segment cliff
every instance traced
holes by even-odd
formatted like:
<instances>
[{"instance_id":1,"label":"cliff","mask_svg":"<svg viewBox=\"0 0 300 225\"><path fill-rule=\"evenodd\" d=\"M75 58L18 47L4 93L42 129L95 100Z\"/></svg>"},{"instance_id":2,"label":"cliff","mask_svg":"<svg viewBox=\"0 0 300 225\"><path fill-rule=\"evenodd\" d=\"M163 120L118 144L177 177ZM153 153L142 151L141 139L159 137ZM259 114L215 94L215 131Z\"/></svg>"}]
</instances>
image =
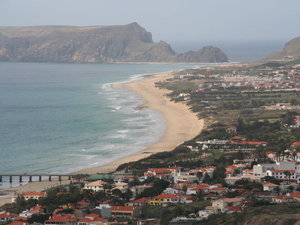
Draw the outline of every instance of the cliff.
<instances>
[{"instance_id":1,"label":"cliff","mask_svg":"<svg viewBox=\"0 0 300 225\"><path fill-rule=\"evenodd\" d=\"M191 51L183 54L176 54L172 49L170 45L163 41L155 44L152 39L152 34L136 23L132 23L127 25L103 26L76 27L72 26L45 26L23 27L0 27L0 61L7 61L30 62L59 62L100 63L105 62L109 63L120 62L213 62L228 62L227 56L219 49L211 46L202 49L196 52Z\"/></svg>"}]
</instances>

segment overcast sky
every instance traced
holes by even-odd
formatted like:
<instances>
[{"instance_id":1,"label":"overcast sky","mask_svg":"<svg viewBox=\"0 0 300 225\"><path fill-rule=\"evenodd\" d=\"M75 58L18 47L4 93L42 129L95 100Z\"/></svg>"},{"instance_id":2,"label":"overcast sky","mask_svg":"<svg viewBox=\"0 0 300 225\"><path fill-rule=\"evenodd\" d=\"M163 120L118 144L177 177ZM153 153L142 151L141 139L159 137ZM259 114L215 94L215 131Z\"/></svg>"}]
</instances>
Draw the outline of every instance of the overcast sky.
<instances>
[{"instance_id":1,"label":"overcast sky","mask_svg":"<svg viewBox=\"0 0 300 225\"><path fill-rule=\"evenodd\" d=\"M227 40L255 40L259 39L268 40L287 40L300 35L300 0L0 0L0 26L7 26L50 25L100 25L127 24L133 22L137 22L151 32L155 41L164 40L168 42L181 41L190 41Z\"/></svg>"}]
</instances>

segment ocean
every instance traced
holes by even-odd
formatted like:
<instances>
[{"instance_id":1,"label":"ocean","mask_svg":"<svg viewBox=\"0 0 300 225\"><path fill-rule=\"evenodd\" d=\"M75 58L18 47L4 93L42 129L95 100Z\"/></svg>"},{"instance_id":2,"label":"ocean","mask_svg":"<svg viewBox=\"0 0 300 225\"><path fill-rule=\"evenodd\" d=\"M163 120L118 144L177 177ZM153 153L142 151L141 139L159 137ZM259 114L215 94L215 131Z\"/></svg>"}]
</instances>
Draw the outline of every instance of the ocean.
<instances>
[{"instance_id":1,"label":"ocean","mask_svg":"<svg viewBox=\"0 0 300 225\"><path fill-rule=\"evenodd\" d=\"M65 174L85 168L98 166L139 151L145 149L147 145L154 143L159 140L165 128L162 116L159 112L147 109L141 111L134 108L142 104L141 98L134 92L124 89L115 89L111 88L111 83L123 82L141 79L144 75L195 67L208 64L58 64L36 63L12 63L0 62L0 174L38 174L43 173L48 174L61 173ZM0 188L7 187L6 182L0 184ZM14 180L13 186L18 184Z\"/></svg>"}]
</instances>

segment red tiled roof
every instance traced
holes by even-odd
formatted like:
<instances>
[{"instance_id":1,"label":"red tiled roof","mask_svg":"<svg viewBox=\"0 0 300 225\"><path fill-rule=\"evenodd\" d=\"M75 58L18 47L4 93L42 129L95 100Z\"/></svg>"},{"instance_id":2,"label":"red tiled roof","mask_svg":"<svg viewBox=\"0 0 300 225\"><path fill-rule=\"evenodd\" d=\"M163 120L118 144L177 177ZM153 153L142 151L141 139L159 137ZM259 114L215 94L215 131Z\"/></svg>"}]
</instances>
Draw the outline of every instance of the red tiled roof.
<instances>
[{"instance_id":1,"label":"red tiled roof","mask_svg":"<svg viewBox=\"0 0 300 225\"><path fill-rule=\"evenodd\" d=\"M276 187L274 186L279 186L279 185L268 182L263 182L263 186L271 186Z\"/></svg>"},{"instance_id":2,"label":"red tiled roof","mask_svg":"<svg viewBox=\"0 0 300 225\"><path fill-rule=\"evenodd\" d=\"M231 126L226 129L230 130L234 130L238 128L235 126Z\"/></svg>"},{"instance_id":3,"label":"red tiled roof","mask_svg":"<svg viewBox=\"0 0 300 225\"><path fill-rule=\"evenodd\" d=\"M80 220L77 222L88 223L93 221L93 220L86 218Z\"/></svg>"},{"instance_id":4,"label":"red tiled roof","mask_svg":"<svg viewBox=\"0 0 300 225\"><path fill-rule=\"evenodd\" d=\"M28 224L30 223L19 221L14 221L8 224L9 225L21 225Z\"/></svg>"},{"instance_id":5,"label":"red tiled roof","mask_svg":"<svg viewBox=\"0 0 300 225\"><path fill-rule=\"evenodd\" d=\"M220 190L227 191L227 188L222 187L218 187L216 188L212 188L209 190L213 191L217 191L219 190L222 191Z\"/></svg>"},{"instance_id":6,"label":"red tiled roof","mask_svg":"<svg viewBox=\"0 0 300 225\"><path fill-rule=\"evenodd\" d=\"M164 173L170 173L171 172L170 169L164 168L151 168L153 169L148 169L146 172L146 173L149 172Z\"/></svg>"},{"instance_id":7,"label":"red tiled roof","mask_svg":"<svg viewBox=\"0 0 300 225\"><path fill-rule=\"evenodd\" d=\"M97 218L96 217L94 221L99 222L104 222L109 220L104 218L98 217Z\"/></svg>"},{"instance_id":8,"label":"red tiled roof","mask_svg":"<svg viewBox=\"0 0 300 225\"><path fill-rule=\"evenodd\" d=\"M47 193L43 192L24 192L20 195L27 196L43 196Z\"/></svg>"},{"instance_id":9,"label":"red tiled roof","mask_svg":"<svg viewBox=\"0 0 300 225\"><path fill-rule=\"evenodd\" d=\"M228 211L233 211L237 212L238 210L238 212L243 210L242 209L241 207L232 206L234 207L230 207L229 206Z\"/></svg>"},{"instance_id":10,"label":"red tiled roof","mask_svg":"<svg viewBox=\"0 0 300 225\"><path fill-rule=\"evenodd\" d=\"M245 169L242 171L247 172L253 172L253 169Z\"/></svg>"},{"instance_id":11,"label":"red tiled roof","mask_svg":"<svg viewBox=\"0 0 300 225\"><path fill-rule=\"evenodd\" d=\"M98 217L99 215L95 213L90 213L92 214L88 214L84 217L86 218L89 217Z\"/></svg>"},{"instance_id":12,"label":"red tiled roof","mask_svg":"<svg viewBox=\"0 0 300 225\"><path fill-rule=\"evenodd\" d=\"M239 136L235 136L230 139L234 139L239 140L244 138L240 136Z\"/></svg>"},{"instance_id":13,"label":"red tiled roof","mask_svg":"<svg viewBox=\"0 0 300 225\"><path fill-rule=\"evenodd\" d=\"M0 218L6 218L17 217L18 215L19 214L15 214L10 212L4 212L0 214Z\"/></svg>"},{"instance_id":14,"label":"red tiled roof","mask_svg":"<svg viewBox=\"0 0 300 225\"><path fill-rule=\"evenodd\" d=\"M295 142L291 144L294 146L300 146L300 141L299 142Z\"/></svg>"},{"instance_id":15,"label":"red tiled roof","mask_svg":"<svg viewBox=\"0 0 300 225\"><path fill-rule=\"evenodd\" d=\"M129 202L127 203L144 203L150 200L149 199L149 198L142 197L144 198L140 198Z\"/></svg>"},{"instance_id":16,"label":"red tiled roof","mask_svg":"<svg viewBox=\"0 0 300 225\"><path fill-rule=\"evenodd\" d=\"M292 199L294 198L290 196L280 195L273 198L280 199Z\"/></svg>"},{"instance_id":17,"label":"red tiled roof","mask_svg":"<svg viewBox=\"0 0 300 225\"><path fill-rule=\"evenodd\" d=\"M112 206L112 211L130 211L130 212L134 210L136 207L130 206Z\"/></svg>"},{"instance_id":18,"label":"red tiled roof","mask_svg":"<svg viewBox=\"0 0 300 225\"><path fill-rule=\"evenodd\" d=\"M26 221L28 218L26 217L18 216L17 219L20 220Z\"/></svg>"},{"instance_id":19,"label":"red tiled roof","mask_svg":"<svg viewBox=\"0 0 300 225\"><path fill-rule=\"evenodd\" d=\"M233 174L235 172L233 171L225 171L225 174Z\"/></svg>"},{"instance_id":20,"label":"red tiled roof","mask_svg":"<svg viewBox=\"0 0 300 225\"><path fill-rule=\"evenodd\" d=\"M238 168L234 165L230 165L225 168L228 168L233 169Z\"/></svg>"}]
</instances>

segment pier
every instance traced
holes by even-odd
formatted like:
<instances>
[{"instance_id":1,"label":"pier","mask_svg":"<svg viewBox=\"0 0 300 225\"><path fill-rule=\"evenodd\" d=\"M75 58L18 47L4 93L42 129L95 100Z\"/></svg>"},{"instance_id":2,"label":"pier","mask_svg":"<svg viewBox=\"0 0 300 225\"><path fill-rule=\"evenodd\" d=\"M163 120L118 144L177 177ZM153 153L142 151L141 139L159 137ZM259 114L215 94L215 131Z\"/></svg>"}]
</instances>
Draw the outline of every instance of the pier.
<instances>
[{"instance_id":1,"label":"pier","mask_svg":"<svg viewBox=\"0 0 300 225\"><path fill-rule=\"evenodd\" d=\"M77 179L76 178L77 175L55 174L0 174L0 183L4 182L3 181L3 177L8 177L9 182L12 183L14 177L18 177L19 182L21 183L23 182L23 178L26 177L28 178L28 182L32 182L34 177L37 177L39 182L41 182L43 177L47 177L45 178L49 181L52 181L52 178L58 178L58 181L62 181L64 177L66 181L67 180L71 180L73 178Z\"/></svg>"}]
</instances>

